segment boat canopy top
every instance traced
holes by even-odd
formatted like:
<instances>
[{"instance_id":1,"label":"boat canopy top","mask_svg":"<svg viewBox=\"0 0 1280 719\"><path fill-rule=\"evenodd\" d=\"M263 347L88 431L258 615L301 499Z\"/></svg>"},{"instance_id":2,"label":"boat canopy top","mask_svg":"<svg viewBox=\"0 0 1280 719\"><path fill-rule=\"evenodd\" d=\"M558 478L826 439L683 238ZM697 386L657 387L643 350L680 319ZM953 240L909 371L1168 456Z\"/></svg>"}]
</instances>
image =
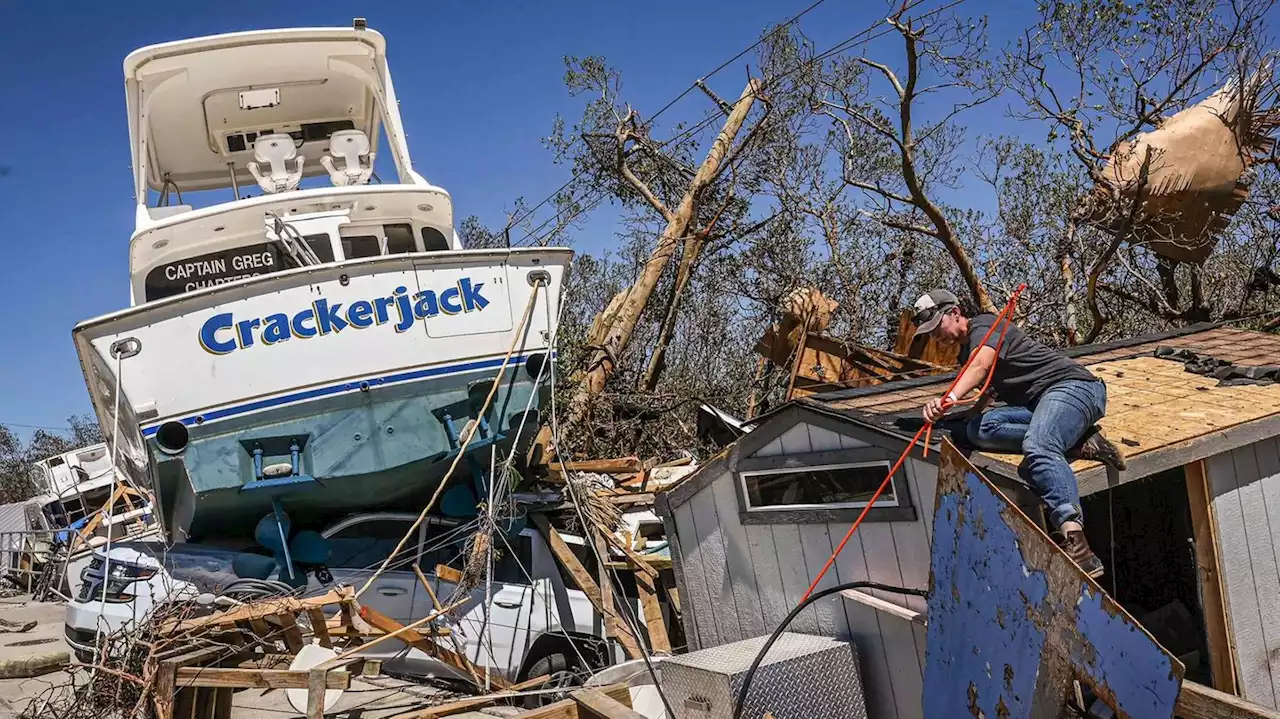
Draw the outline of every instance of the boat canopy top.
<instances>
[{"instance_id":1,"label":"boat canopy top","mask_svg":"<svg viewBox=\"0 0 1280 719\"><path fill-rule=\"evenodd\" d=\"M255 184L255 141L269 135L294 169L295 155L306 159L299 168L305 177L326 173L321 161L338 131L344 142L361 144L363 157L376 152L380 127L385 127L401 183L425 183L412 169L386 60L384 36L357 23L354 28L311 28L241 32L152 45L129 53L124 64L135 191L139 204L146 204L147 189L208 190ZM260 152L256 159L267 169Z\"/></svg>"}]
</instances>

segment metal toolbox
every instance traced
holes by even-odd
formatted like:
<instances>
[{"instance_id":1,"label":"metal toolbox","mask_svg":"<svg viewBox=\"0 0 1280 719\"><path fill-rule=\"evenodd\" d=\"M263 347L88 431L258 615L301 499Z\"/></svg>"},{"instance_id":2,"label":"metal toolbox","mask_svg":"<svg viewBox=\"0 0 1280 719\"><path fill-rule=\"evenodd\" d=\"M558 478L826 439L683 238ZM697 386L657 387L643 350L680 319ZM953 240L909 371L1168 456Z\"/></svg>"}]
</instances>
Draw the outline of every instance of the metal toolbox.
<instances>
[{"instance_id":1,"label":"metal toolbox","mask_svg":"<svg viewBox=\"0 0 1280 719\"><path fill-rule=\"evenodd\" d=\"M768 711L777 719L863 719L867 718L856 648L851 643L825 637L785 632L772 647L753 678L742 716L746 719L759 719ZM662 663L662 686L678 719L731 719L735 700L746 672L768 638L763 636L665 659Z\"/></svg>"}]
</instances>

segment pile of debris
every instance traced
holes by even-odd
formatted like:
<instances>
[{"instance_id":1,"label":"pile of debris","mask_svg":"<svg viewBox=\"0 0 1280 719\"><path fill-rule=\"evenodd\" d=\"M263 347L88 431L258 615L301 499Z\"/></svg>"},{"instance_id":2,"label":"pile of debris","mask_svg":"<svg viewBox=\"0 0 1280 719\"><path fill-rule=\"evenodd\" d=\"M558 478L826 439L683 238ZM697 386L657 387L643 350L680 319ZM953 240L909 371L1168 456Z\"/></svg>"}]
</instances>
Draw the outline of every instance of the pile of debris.
<instances>
[{"instance_id":1,"label":"pile of debris","mask_svg":"<svg viewBox=\"0 0 1280 719\"><path fill-rule=\"evenodd\" d=\"M240 603L228 595L171 603L151 614L136 630L103 637L96 663L77 666L85 671L69 686L52 686L33 701L23 716L33 719L100 719L105 716L198 719L223 719L230 715L234 692L249 689L289 689L289 701L311 718L319 719L359 677L374 682L382 670L379 662L365 658L369 650L392 639L426 652L477 677L477 686L490 686L497 691L476 696L439 695L436 704L413 692L404 693L424 704L396 716L417 719L445 716L534 695L551 677L543 675L515 685L492 675L442 644L450 629L440 622L463 601L437 606L429 615L406 625L360 604L352 587L342 586L310 599L278 594ZM625 685L576 690L556 706L600 705L622 717L630 708L630 695Z\"/></svg>"}]
</instances>

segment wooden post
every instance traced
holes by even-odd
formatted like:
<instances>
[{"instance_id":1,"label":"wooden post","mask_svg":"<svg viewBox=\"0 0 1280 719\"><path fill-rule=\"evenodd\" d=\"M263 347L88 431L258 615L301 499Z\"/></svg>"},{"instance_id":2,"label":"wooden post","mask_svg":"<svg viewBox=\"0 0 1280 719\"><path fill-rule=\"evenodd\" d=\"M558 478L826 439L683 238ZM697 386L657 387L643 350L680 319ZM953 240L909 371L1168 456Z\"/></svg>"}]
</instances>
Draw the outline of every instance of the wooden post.
<instances>
[{"instance_id":1,"label":"wooden post","mask_svg":"<svg viewBox=\"0 0 1280 719\"><path fill-rule=\"evenodd\" d=\"M660 605L657 600L654 578L644 572L636 570L635 578L646 623L646 627L649 635L651 651L670 653L671 649L670 641Z\"/></svg>"},{"instance_id":2,"label":"wooden post","mask_svg":"<svg viewBox=\"0 0 1280 719\"><path fill-rule=\"evenodd\" d=\"M324 711L326 684L326 671L321 669L310 670L308 681L307 708L307 719L323 719Z\"/></svg>"},{"instance_id":3,"label":"wooden post","mask_svg":"<svg viewBox=\"0 0 1280 719\"><path fill-rule=\"evenodd\" d=\"M1222 586L1216 524L1211 505L1211 499L1204 461L1200 460L1184 466L1184 471L1193 531L1202 612L1204 617L1212 682L1217 690L1230 694L1239 694L1235 663L1235 647L1228 617L1224 590Z\"/></svg>"}]
</instances>

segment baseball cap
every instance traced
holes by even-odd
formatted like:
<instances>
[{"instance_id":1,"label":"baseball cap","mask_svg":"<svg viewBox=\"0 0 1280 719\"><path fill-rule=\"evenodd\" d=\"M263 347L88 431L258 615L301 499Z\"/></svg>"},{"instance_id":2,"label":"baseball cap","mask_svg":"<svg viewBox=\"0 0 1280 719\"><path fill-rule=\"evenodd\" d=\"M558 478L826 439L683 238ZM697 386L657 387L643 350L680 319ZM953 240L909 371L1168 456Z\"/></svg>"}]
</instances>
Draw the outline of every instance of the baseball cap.
<instances>
[{"instance_id":1,"label":"baseball cap","mask_svg":"<svg viewBox=\"0 0 1280 719\"><path fill-rule=\"evenodd\" d=\"M918 298L913 306L914 310L913 323L917 325L913 337L929 333L938 326L947 310L959 304L959 300L956 295L945 289L934 289Z\"/></svg>"}]
</instances>

